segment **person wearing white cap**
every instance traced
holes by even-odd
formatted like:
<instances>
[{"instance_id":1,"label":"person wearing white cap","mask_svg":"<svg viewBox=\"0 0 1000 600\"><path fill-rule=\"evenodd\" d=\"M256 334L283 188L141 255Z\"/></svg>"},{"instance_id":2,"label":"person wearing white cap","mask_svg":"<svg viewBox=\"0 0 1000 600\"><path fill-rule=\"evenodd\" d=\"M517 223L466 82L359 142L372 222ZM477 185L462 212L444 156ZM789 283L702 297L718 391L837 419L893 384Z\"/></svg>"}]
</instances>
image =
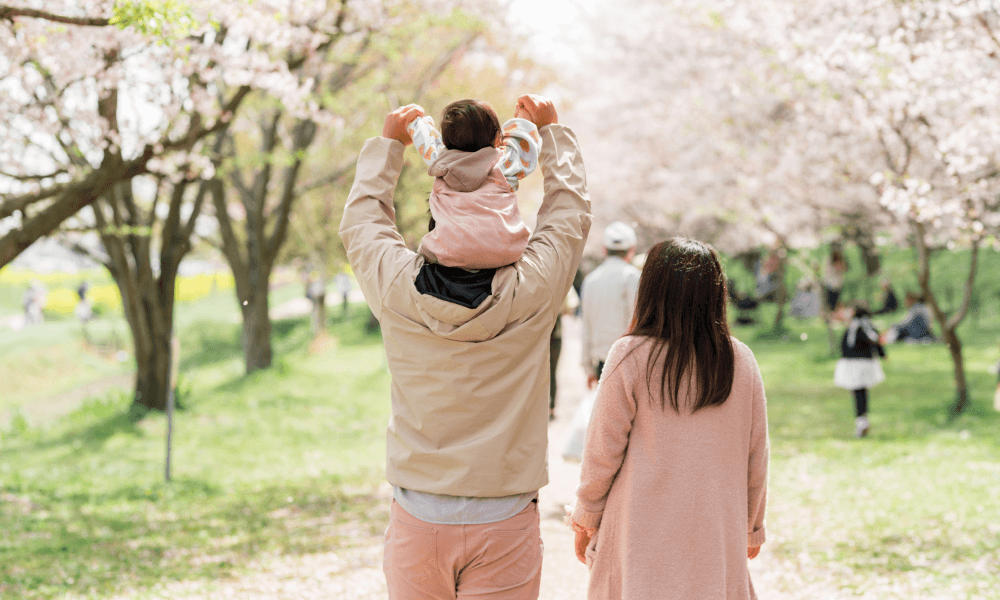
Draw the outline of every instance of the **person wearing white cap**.
<instances>
[{"instance_id":1,"label":"person wearing white cap","mask_svg":"<svg viewBox=\"0 0 1000 600\"><path fill-rule=\"evenodd\" d=\"M581 288L582 345L583 349L582 363L588 378L588 386L592 388L599 380L608 352L616 340L626 333L632 320L640 275L640 271L630 264L634 256L637 239L634 229L622 222L615 221L604 229L603 243L607 258L585 278Z\"/></svg>"}]
</instances>

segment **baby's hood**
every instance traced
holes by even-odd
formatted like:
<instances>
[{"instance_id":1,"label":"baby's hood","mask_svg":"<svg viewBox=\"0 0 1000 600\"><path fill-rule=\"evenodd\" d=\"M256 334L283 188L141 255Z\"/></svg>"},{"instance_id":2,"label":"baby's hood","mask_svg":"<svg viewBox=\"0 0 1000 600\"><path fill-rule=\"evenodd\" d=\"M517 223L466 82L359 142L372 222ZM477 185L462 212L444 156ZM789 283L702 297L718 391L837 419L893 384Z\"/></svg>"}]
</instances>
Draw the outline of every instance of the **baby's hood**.
<instances>
[{"instance_id":1,"label":"baby's hood","mask_svg":"<svg viewBox=\"0 0 1000 600\"><path fill-rule=\"evenodd\" d=\"M468 152L450 149L444 150L434 162L429 166L428 173L433 176L442 178L451 189L462 192L467 192L479 189L486 181L500 157L499 153L496 148L486 147L474 152Z\"/></svg>"}]
</instances>

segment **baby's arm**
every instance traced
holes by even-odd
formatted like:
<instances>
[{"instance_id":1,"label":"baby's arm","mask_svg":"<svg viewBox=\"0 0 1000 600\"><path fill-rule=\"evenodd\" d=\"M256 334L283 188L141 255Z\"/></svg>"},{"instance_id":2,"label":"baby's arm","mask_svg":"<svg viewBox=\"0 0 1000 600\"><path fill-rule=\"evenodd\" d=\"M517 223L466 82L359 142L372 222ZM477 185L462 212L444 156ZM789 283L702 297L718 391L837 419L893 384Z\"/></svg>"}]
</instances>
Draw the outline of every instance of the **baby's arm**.
<instances>
[{"instance_id":1,"label":"baby's arm","mask_svg":"<svg viewBox=\"0 0 1000 600\"><path fill-rule=\"evenodd\" d=\"M521 118L513 118L503 124L503 145L500 166L501 171L513 189L517 190L519 180L527 176L537 168L541 141L536 127L531 121Z\"/></svg>"},{"instance_id":2,"label":"baby's arm","mask_svg":"<svg viewBox=\"0 0 1000 600\"><path fill-rule=\"evenodd\" d=\"M407 131L411 136L414 146L425 162L429 165L434 162L445 148L441 138L440 134L436 129L432 117L428 116L421 116L410 122L407 126Z\"/></svg>"}]
</instances>

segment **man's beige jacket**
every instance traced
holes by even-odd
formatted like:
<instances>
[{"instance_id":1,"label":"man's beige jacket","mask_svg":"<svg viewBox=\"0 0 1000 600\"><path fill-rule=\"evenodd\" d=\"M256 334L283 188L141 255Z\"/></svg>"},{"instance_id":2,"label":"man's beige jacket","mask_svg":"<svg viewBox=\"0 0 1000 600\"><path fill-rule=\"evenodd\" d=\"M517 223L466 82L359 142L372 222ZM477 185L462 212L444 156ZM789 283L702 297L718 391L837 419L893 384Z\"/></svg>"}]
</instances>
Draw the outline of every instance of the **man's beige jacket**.
<instances>
[{"instance_id":1,"label":"man's beige jacket","mask_svg":"<svg viewBox=\"0 0 1000 600\"><path fill-rule=\"evenodd\" d=\"M412 490L456 496L499 497L536 491L547 483L547 441L550 334L577 268L592 221L584 168L577 141L570 128L555 123L541 128L542 146L540 163L544 177L544 198L530 242L519 261L496 271L492 283L492 294L474 309L418 292L414 282L425 262L423 257L407 248L395 225L393 196L403 161L404 144L381 137L369 139L361 151L354 181L340 226L340 233L358 283L381 326L392 382L391 393L392 409L387 434L387 477L391 484Z\"/></svg>"}]
</instances>

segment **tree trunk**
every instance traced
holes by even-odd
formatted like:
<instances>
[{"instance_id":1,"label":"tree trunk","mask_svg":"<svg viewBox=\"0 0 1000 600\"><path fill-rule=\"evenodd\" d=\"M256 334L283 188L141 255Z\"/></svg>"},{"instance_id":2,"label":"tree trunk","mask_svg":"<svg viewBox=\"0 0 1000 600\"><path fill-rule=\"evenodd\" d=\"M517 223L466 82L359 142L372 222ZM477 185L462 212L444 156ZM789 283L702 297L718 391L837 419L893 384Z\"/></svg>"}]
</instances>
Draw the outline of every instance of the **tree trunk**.
<instances>
[{"instance_id":1,"label":"tree trunk","mask_svg":"<svg viewBox=\"0 0 1000 600\"><path fill-rule=\"evenodd\" d=\"M270 367L272 363L271 330L271 322L269 316L269 304L265 278L264 290L252 290L245 300L246 304L242 306L242 343L245 361L245 372L249 374L255 371Z\"/></svg>"},{"instance_id":2,"label":"tree trunk","mask_svg":"<svg viewBox=\"0 0 1000 600\"><path fill-rule=\"evenodd\" d=\"M949 350L953 365L954 378L956 387L956 393L955 402L952 407L952 412L956 414L962 413L967 407L969 403L967 379L965 374L962 347L961 341L954 330L949 329L943 332L943 336Z\"/></svg>"},{"instance_id":3,"label":"tree trunk","mask_svg":"<svg viewBox=\"0 0 1000 600\"><path fill-rule=\"evenodd\" d=\"M775 294L775 301L777 308L773 328L775 332L781 332L784 328L783 321L785 314L788 297L786 281L787 261L787 255L782 247L779 256L780 256L776 273L778 284Z\"/></svg>"},{"instance_id":4,"label":"tree trunk","mask_svg":"<svg viewBox=\"0 0 1000 600\"><path fill-rule=\"evenodd\" d=\"M979 247L982 239L974 238L970 252L970 263L964 284L963 297L960 306L950 315L945 313L931 287L930 252L926 237L926 232L922 223L913 222L918 255L918 282L932 313L942 332L942 336L948 347L953 364L953 371L956 387L955 401L951 408L953 414L959 414L969 406L968 386L964 368L964 361L961 341L957 334L957 329L969 310L977 272Z\"/></svg>"},{"instance_id":5,"label":"tree trunk","mask_svg":"<svg viewBox=\"0 0 1000 600\"><path fill-rule=\"evenodd\" d=\"M165 410L172 380L171 373L172 349L176 279L180 262L190 248L190 240L204 197L204 186L190 206L190 214L186 223L180 215L187 201L185 192L192 181L186 180L172 185L166 219L158 220L155 204L148 210L138 204L132 193L131 182L120 184L92 205L95 222L107 255L105 265L118 287L133 343L136 365L136 379L133 405L156 410ZM153 250L153 233L159 223L159 253ZM158 254L156 267L153 262L153 254ZM163 192L158 186L157 199Z\"/></svg>"},{"instance_id":6,"label":"tree trunk","mask_svg":"<svg viewBox=\"0 0 1000 600\"><path fill-rule=\"evenodd\" d=\"M312 334L314 338L320 336L324 330L327 322L326 309L326 294L324 290L316 297L312 299L312 315L311 324Z\"/></svg>"},{"instance_id":7,"label":"tree trunk","mask_svg":"<svg viewBox=\"0 0 1000 600\"><path fill-rule=\"evenodd\" d=\"M135 391L133 403L149 409L162 411L166 410L171 381L170 349L170 337L169 332L165 340L136 340L136 372Z\"/></svg>"}]
</instances>

